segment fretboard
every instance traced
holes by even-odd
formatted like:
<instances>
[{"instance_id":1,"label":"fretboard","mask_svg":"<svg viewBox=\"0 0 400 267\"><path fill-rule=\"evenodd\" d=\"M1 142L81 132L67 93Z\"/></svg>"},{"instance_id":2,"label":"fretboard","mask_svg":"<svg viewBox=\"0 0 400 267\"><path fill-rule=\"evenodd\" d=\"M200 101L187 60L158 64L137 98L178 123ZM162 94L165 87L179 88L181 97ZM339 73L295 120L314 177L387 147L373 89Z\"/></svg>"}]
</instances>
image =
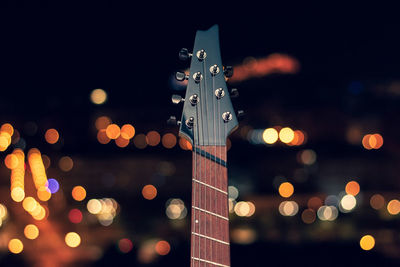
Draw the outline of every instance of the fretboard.
<instances>
[{"instance_id":1,"label":"fretboard","mask_svg":"<svg viewBox=\"0 0 400 267\"><path fill-rule=\"evenodd\" d=\"M226 146L201 146L195 148L193 152L192 199L191 236L191 267L211 267L215 266L226 267L230 266L229 224L229 219L227 183L226 154Z\"/></svg>"}]
</instances>

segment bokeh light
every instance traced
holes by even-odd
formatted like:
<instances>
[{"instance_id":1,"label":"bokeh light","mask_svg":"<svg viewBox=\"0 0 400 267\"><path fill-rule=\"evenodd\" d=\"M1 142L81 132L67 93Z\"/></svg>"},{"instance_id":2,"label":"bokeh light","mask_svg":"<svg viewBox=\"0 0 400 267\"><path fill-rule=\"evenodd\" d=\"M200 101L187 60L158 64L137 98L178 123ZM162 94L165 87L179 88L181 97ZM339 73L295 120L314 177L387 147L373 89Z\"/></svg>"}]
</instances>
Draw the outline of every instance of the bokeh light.
<instances>
[{"instance_id":1,"label":"bokeh light","mask_svg":"<svg viewBox=\"0 0 400 267\"><path fill-rule=\"evenodd\" d=\"M293 195L294 191L294 189L293 185L289 182L285 182L280 185L278 190L280 195L281 196L287 198L288 198Z\"/></svg>"},{"instance_id":2,"label":"bokeh light","mask_svg":"<svg viewBox=\"0 0 400 267\"><path fill-rule=\"evenodd\" d=\"M312 209L306 209L302 212L301 216L302 220L304 223L309 224L313 223L316 219L316 214L314 210Z\"/></svg>"},{"instance_id":3,"label":"bokeh light","mask_svg":"<svg viewBox=\"0 0 400 267\"><path fill-rule=\"evenodd\" d=\"M317 158L316 152L310 149L306 149L299 152L298 156L299 162L305 165L311 165L315 163Z\"/></svg>"},{"instance_id":4,"label":"bokeh light","mask_svg":"<svg viewBox=\"0 0 400 267\"><path fill-rule=\"evenodd\" d=\"M360 240L360 246L362 249L367 251L373 249L375 245L375 240L373 236L369 235L364 235Z\"/></svg>"},{"instance_id":5,"label":"bokeh light","mask_svg":"<svg viewBox=\"0 0 400 267\"><path fill-rule=\"evenodd\" d=\"M370 199L370 203L371 207L375 209L376 210L382 209L383 208L385 204L385 200L383 196L379 194L374 194Z\"/></svg>"},{"instance_id":6,"label":"bokeh light","mask_svg":"<svg viewBox=\"0 0 400 267\"><path fill-rule=\"evenodd\" d=\"M360 191L360 186L358 182L354 181L351 181L347 183L345 189L346 193L351 195L356 196Z\"/></svg>"},{"instance_id":7,"label":"bokeh light","mask_svg":"<svg viewBox=\"0 0 400 267\"><path fill-rule=\"evenodd\" d=\"M149 146L157 146L160 142L161 138L160 134L156 131L151 131L147 133L146 138L147 142Z\"/></svg>"},{"instance_id":8,"label":"bokeh light","mask_svg":"<svg viewBox=\"0 0 400 267\"><path fill-rule=\"evenodd\" d=\"M122 137L123 138L129 140L133 138L135 134L135 128L130 124L126 124L121 127L120 133Z\"/></svg>"},{"instance_id":9,"label":"bokeh light","mask_svg":"<svg viewBox=\"0 0 400 267\"><path fill-rule=\"evenodd\" d=\"M174 147L176 145L177 141L177 140L174 134L170 133L166 133L168 134L163 135L162 140L162 144L164 147L169 149Z\"/></svg>"},{"instance_id":10,"label":"bokeh light","mask_svg":"<svg viewBox=\"0 0 400 267\"><path fill-rule=\"evenodd\" d=\"M106 127L112 123L112 120L107 116L101 116L96 119L95 124L96 129L100 131L100 130L104 129L108 128Z\"/></svg>"},{"instance_id":11,"label":"bokeh light","mask_svg":"<svg viewBox=\"0 0 400 267\"><path fill-rule=\"evenodd\" d=\"M45 133L45 138L46 142L50 144L54 144L58 142L59 138L59 133L56 129L52 128L50 129L48 129Z\"/></svg>"},{"instance_id":12,"label":"bokeh light","mask_svg":"<svg viewBox=\"0 0 400 267\"><path fill-rule=\"evenodd\" d=\"M187 210L185 206L183 201L180 199L169 199L166 204L166 214L168 218L174 220L181 219L185 218L187 214Z\"/></svg>"},{"instance_id":13,"label":"bokeh light","mask_svg":"<svg viewBox=\"0 0 400 267\"><path fill-rule=\"evenodd\" d=\"M83 216L82 212L78 209L71 209L68 214L68 217L71 222L77 224L81 222L83 218Z\"/></svg>"},{"instance_id":14,"label":"bokeh light","mask_svg":"<svg viewBox=\"0 0 400 267\"><path fill-rule=\"evenodd\" d=\"M62 171L67 172L71 170L72 170L74 164L72 158L68 156L61 157L58 163L59 167Z\"/></svg>"},{"instance_id":15,"label":"bokeh light","mask_svg":"<svg viewBox=\"0 0 400 267\"><path fill-rule=\"evenodd\" d=\"M344 196L343 197L340 202L340 206L343 210L344 212L348 212L354 209L357 203L356 199L353 195L349 194L348 194Z\"/></svg>"},{"instance_id":16,"label":"bokeh light","mask_svg":"<svg viewBox=\"0 0 400 267\"><path fill-rule=\"evenodd\" d=\"M97 214L101 212L102 206L101 202L97 199L90 199L87 204L87 208L90 213L93 214Z\"/></svg>"},{"instance_id":17,"label":"bokeh light","mask_svg":"<svg viewBox=\"0 0 400 267\"><path fill-rule=\"evenodd\" d=\"M142 149L146 148L148 144L147 143L147 139L145 135L143 134L138 134L138 136L137 134L133 140L134 145L138 148L141 149Z\"/></svg>"},{"instance_id":18,"label":"bokeh light","mask_svg":"<svg viewBox=\"0 0 400 267\"><path fill-rule=\"evenodd\" d=\"M154 199L157 195L157 190L155 186L149 184L149 185L144 186L142 190L142 194L145 199L150 200Z\"/></svg>"},{"instance_id":19,"label":"bokeh light","mask_svg":"<svg viewBox=\"0 0 400 267\"><path fill-rule=\"evenodd\" d=\"M129 253L133 248L133 244L131 240L127 238L122 238L124 239L119 240L118 245L119 250L123 253Z\"/></svg>"},{"instance_id":20,"label":"bokeh light","mask_svg":"<svg viewBox=\"0 0 400 267\"><path fill-rule=\"evenodd\" d=\"M318 209L317 214L318 218L323 221L331 221L335 220L338 216L338 211L336 207L334 206L329 206L325 205L323 206L322 206Z\"/></svg>"},{"instance_id":21,"label":"bokeh light","mask_svg":"<svg viewBox=\"0 0 400 267\"><path fill-rule=\"evenodd\" d=\"M294 138L294 133L292 129L288 127L283 127L279 132L279 137L280 141L287 144L288 143L292 142L292 141Z\"/></svg>"},{"instance_id":22,"label":"bokeh light","mask_svg":"<svg viewBox=\"0 0 400 267\"><path fill-rule=\"evenodd\" d=\"M112 139L116 139L120 136L121 132L120 127L116 124L111 124L107 126L106 130L106 134L108 138Z\"/></svg>"},{"instance_id":23,"label":"bokeh light","mask_svg":"<svg viewBox=\"0 0 400 267\"><path fill-rule=\"evenodd\" d=\"M46 186L50 191L53 194L57 192L58 192L59 188L59 184L57 180L53 178L50 179L49 178L47 183Z\"/></svg>"},{"instance_id":24,"label":"bokeh light","mask_svg":"<svg viewBox=\"0 0 400 267\"><path fill-rule=\"evenodd\" d=\"M22 252L24 247L22 241L19 239L11 239L8 244L8 248L10 252L14 254L18 254Z\"/></svg>"},{"instance_id":25,"label":"bokeh light","mask_svg":"<svg viewBox=\"0 0 400 267\"><path fill-rule=\"evenodd\" d=\"M79 201L83 201L86 197L86 191L84 187L80 186L75 186L72 190L72 196L74 200Z\"/></svg>"},{"instance_id":26,"label":"bokeh light","mask_svg":"<svg viewBox=\"0 0 400 267\"><path fill-rule=\"evenodd\" d=\"M389 202L387 205L387 211L392 215L396 215L400 213L400 201L396 199L394 199L390 201Z\"/></svg>"},{"instance_id":27,"label":"bokeh light","mask_svg":"<svg viewBox=\"0 0 400 267\"><path fill-rule=\"evenodd\" d=\"M49 189L45 186L41 186L37 191L37 195L39 199L39 200L44 201L48 201L51 197L51 193ZM47 184L49 183L47 182L46 182Z\"/></svg>"},{"instance_id":28,"label":"bokeh light","mask_svg":"<svg viewBox=\"0 0 400 267\"><path fill-rule=\"evenodd\" d=\"M167 241L163 241L162 239L162 241L158 241L155 246L155 251L156 249L157 254L162 255L167 255L170 251L171 248L170 245Z\"/></svg>"},{"instance_id":29,"label":"bokeh light","mask_svg":"<svg viewBox=\"0 0 400 267\"><path fill-rule=\"evenodd\" d=\"M294 201L284 201L280 203L279 207L279 211L281 215L286 216L292 216L296 215L299 209L299 208L298 204Z\"/></svg>"},{"instance_id":30,"label":"bokeh light","mask_svg":"<svg viewBox=\"0 0 400 267\"><path fill-rule=\"evenodd\" d=\"M279 136L278 131L276 129L272 128L268 128L263 131L262 137L265 143L269 144L273 144L278 140Z\"/></svg>"},{"instance_id":31,"label":"bokeh light","mask_svg":"<svg viewBox=\"0 0 400 267\"><path fill-rule=\"evenodd\" d=\"M67 245L68 246L74 248L79 246L81 242L81 238L78 233L72 232L70 232L66 234L65 238L65 242Z\"/></svg>"},{"instance_id":32,"label":"bokeh light","mask_svg":"<svg viewBox=\"0 0 400 267\"><path fill-rule=\"evenodd\" d=\"M112 140L107 136L106 132L106 129L103 129L99 130L97 134L97 138L98 142L102 144L106 144L110 142Z\"/></svg>"},{"instance_id":33,"label":"bokeh light","mask_svg":"<svg viewBox=\"0 0 400 267\"><path fill-rule=\"evenodd\" d=\"M129 145L129 141L130 143L129 139L125 139L121 134L116 140L115 138L115 143L118 147L123 148Z\"/></svg>"},{"instance_id":34,"label":"bokeh light","mask_svg":"<svg viewBox=\"0 0 400 267\"><path fill-rule=\"evenodd\" d=\"M96 89L92 91L90 95L90 100L91 98L92 103L99 105L105 103L105 102L107 99L107 93L102 89Z\"/></svg>"},{"instance_id":35,"label":"bokeh light","mask_svg":"<svg viewBox=\"0 0 400 267\"><path fill-rule=\"evenodd\" d=\"M5 123L0 127L0 131L3 132L5 132L9 134L11 136L13 136L14 132L14 130L13 126L9 123Z\"/></svg>"},{"instance_id":36,"label":"bokeh light","mask_svg":"<svg viewBox=\"0 0 400 267\"><path fill-rule=\"evenodd\" d=\"M24 233L25 237L32 240L36 239L39 235L39 230L37 226L33 224L28 224L24 229Z\"/></svg>"}]
</instances>

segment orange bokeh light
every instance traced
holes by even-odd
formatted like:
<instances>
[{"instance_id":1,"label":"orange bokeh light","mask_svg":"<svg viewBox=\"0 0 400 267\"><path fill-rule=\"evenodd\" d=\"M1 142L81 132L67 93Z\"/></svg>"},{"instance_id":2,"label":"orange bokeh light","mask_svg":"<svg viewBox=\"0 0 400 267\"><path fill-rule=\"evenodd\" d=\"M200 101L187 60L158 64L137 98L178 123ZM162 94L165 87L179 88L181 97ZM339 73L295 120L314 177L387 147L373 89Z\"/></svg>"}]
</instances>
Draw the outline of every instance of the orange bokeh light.
<instances>
[{"instance_id":1,"label":"orange bokeh light","mask_svg":"<svg viewBox=\"0 0 400 267\"><path fill-rule=\"evenodd\" d=\"M156 252L160 255L167 255L170 251L171 248L169 243L166 241L160 241L156 243L155 248Z\"/></svg>"},{"instance_id":2,"label":"orange bokeh light","mask_svg":"<svg viewBox=\"0 0 400 267\"><path fill-rule=\"evenodd\" d=\"M52 129L48 129L45 134L45 140L50 144L55 144L59 139L59 134L57 130L53 128Z\"/></svg>"},{"instance_id":3,"label":"orange bokeh light","mask_svg":"<svg viewBox=\"0 0 400 267\"><path fill-rule=\"evenodd\" d=\"M8 133L11 136L13 136L14 132L14 129L12 125L8 123L6 123L2 125L0 129L0 131Z\"/></svg>"},{"instance_id":4,"label":"orange bokeh light","mask_svg":"<svg viewBox=\"0 0 400 267\"><path fill-rule=\"evenodd\" d=\"M292 184L288 182L285 182L280 185L278 190L280 195L283 197L287 198L291 196L294 192L294 188Z\"/></svg>"},{"instance_id":5,"label":"orange bokeh light","mask_svg":"<svg viewBox=\"0 0 400 267\"><path fill-rule=\"evenodd\" d=\"M312 197L308 200L307 204L308 208L313 209L315 211L317 211L323 204L322 200L319 197L315 196L316 197Z\"/></svg>"},{"instance_id":6,"label":"orange bokeh light","mask_svg":"<svg viewBox=\"0 0 400 267\"><path fill-rule=\"evenodd\" d=\"M123 148L129 145L129 141L130 143L129 139L125 139L122 134L121 132L121 134L115 141L116 145L119 147Z\"/></svg>"},{"instance_id":7,"label":"orange bokeh light","mask_svg":"<svg viewBox=\"0 0 400 267\"><path fill-rule=\"evenodd\" d=\"M108 125L110 125L112 122L110 118L106 116L101 116L96 119L95 126L97 130L99 130L106 129Z\"/></svg>"},{"instance_id":8,"label":"orange bokeh light","mask_svg":"<svg viewBox=\"0 0 400 267\"><path fill-rule=\"evenodd\" d=\"M144 186L142 190L142 194L145 199L150 200L154 199L157 195L157 190L154 186L149 184L149 185Z\"/></svg>"},{"instance_id":9,"label":"orange bokeh light","mask_svg":"<svg viewBox=\"0 0 400 267\"><path fill-rule=\"evenodd\" d=\"M19 161L17 156L14 154L11 154L7 155L4 161L7 168L11 170L15 169L18 165Z\"/></svg>"},{"instance_id":10,"label":"orange bokeh light","mask_svg":"<svg viewBox=\"0 0 400 267\"><path fill-rule=\"evenodd\" d=\"M185 150L192 150L192 146L191 143L184 138L180 138L179 140L179 144L182 149Z\"/></svg>"},{"instance_id":11,"label":"orange bokeh light","mask_svg":"<svg viewBox=\"0 0 400 267\"><path fill-rule=\"evenodd\" d=\"M86 197L86 191L84 187L80 186L75 186L72 191L72 197L77 201L81 201L85 199Z\"/></svg>"},{"instance_id":12,"label":"orange bokeh light","mask_svg":"<svg viewBox=\"0 0 400 267\"><path fill-rule=\"evenodd\" d=\"M351 181L347 183L345 189L346 193L351 195L356 196L360 191L360 184L359 186L358 182L354 181Z\"/></svg>"},{"instance_id":13,"label":"orange bokeh light","mask_svg":"<svg viewBox=\"0 0 400 267\"><path fill-rule=\"evenodd\" d=\"M121 136L125 139L129 140L133 138L135 134L135 128L130 124L126 124L122 126L121 131Z\"/></svg>"},{"instance_id":14,"label":"orange bokeh light","mask_svg":"<svg viewBox=\"0 0 400 267\"><path fill-rule=\"evenodd\" d=\"M120 136L121 132L120 127L116 124L111 124L107 126L106 130L106 134L108 138L112 139L116 139Z\"/></svg>"},{"instance_id":15,"label":"orange bokeh light","mask_svg":"<svg viewBox=\"0 0 400 267\"><path fill-rule=\"evenodd\" d=\"M165 148L172 148L176 145L177 141L177 140L174 134L170 133L166 133L168 134L163 135L162 139L162 143Z\"/></svg>"},{"instance_id":16,"label":"orange bokeh light","mask_svg":"<svg viewBox=\"0 0 400 267\"><path fill-rule=\"evenodd\" d=\"M106 131L105 129L100 129L102 130L99 130L97 134L97 138L98 142L102 144L106 144L110 142L111 139L107 136Z\"/></svg>"},{"instance_id":17,"label":"orange bokeh light","mask_svg":"<svg viewBox=\"0 0 400 267\"><path fill-rule=\"evenodd\" d=\"M146 138L148 145L153 146L157 146L160 142L161 138L159 133L156 131L151 131L147 133Z\"/></svg>"},{"instance_id":18,"label":"orange bokeh light","mask_svg":"<svg viewBox=\"0 0 400 267\"><path fill-rule=\"evenodd\" d=\"M38 189L37 194L38 198L42 201L48 201L51 197L51 193L49 189L45 187L42 187Z\"/></svg>"}]
</instances>

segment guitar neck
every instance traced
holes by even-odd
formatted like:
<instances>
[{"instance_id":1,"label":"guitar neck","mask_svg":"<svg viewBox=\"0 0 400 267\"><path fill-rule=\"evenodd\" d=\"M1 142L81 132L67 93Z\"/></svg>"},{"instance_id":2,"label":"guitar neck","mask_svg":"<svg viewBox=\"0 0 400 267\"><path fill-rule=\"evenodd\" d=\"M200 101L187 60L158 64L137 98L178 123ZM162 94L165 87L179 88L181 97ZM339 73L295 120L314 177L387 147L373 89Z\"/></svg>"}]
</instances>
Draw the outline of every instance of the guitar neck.
<instances>
[{"instance_id":1,"label":"guitar neck","mask_svg":"<svg viewBox=\"0 0 400 267\"><path fill-rule=\"evenodd\" d=\"M229 221L228 198L228 184L226 162L226 146L196 146L193 151L192 205L191 232L191 267L215 266L230 267Z\"/></svg>"}]
</instances>

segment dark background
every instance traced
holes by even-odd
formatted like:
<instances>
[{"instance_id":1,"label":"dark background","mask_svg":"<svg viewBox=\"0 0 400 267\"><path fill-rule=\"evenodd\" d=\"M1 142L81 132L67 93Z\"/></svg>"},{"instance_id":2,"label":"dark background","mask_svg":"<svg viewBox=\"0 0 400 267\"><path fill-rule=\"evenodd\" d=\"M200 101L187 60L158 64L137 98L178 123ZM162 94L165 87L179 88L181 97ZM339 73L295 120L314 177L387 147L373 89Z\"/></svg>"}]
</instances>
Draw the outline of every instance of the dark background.
<instances>
[{"instance_id":1,"label":"dark background","mask_svg":"<svg viewBox=\"0 0 400 267\"><path fill-rule=\"evenodd\" d=\"M275 201L274 210L256 211L255 216L247 219L232 218L232 227L245 225L256 230L258 238L254 243L243 245L231 243L232 266L294 266L298 265L339 266L394 266L400 262L395 256L399 248L398 218L384 219L368 206L368 198L352 214L341 214L328 228L305 225L298 217L282 217L277 211L280 198L272 184L274 177L281 175L290 178L296 169L306 168L296 161L296 154L303 149L313 149L317 154L317 161L305 182L295 183L295 193L306 196L337 193L351 177L357 177L365 196L377 192L398 196L399 128L399 91L388 89L400 79L400 62L398 26L389 12L371 9L367 12L357 6L318 11L305 7L243 6L230 13L229 7L220 6L211 13L209 5L190 7L183 3L177 6L154 4L153 8L127 7L101 2L83 13L36 10L42 6L52 6L42 1L29 10L7 12L0 20L0 123L11 122L19 130L32 120L38 125L38 135L26 137L27 148L38 147L52 158L68 154L79 162L73 173L66 175L66 191L78 183L87 185L88 197L108 196L116 199L122 207L118 222L113 227L132 239L135 248L130 253L121 255L112 241L103 246L102 256L95 260L79 263L88 266L109 266L114 263L123 266L187 266L189 261L189 237L188 224L180 228L173 228L165 214L165 201L173 196L181 198L190 206L190 188L191 156L188 151L158 147L140 150L131 145L124 149L111 145L101 145L97 142L94 121L99 115L109 115L117 124L132 123L139 134L153 130L177 133L177 127L167 126L165 122L170 114L180 116L181 110L170 104L170 96L173 92L170 80L173 72L187 68L189 64L178 61L177 53L181 47L192 47L196 30L208 28L217 23L220 27L220 39L223 64L238 65L247 57L263 58L273 53L289 54L300 62L300 71L296 74L274 74L234 84L240 90L240 98L234 102L235 108L246 110L246 116L240 125L260 129L280 124L307 131L308 142L302 147L252 145L237 134L231 137L232 149L228 152L230 183L238 187L244 200ZM171 241L171 253L147 265L139 263L136 253L142 242L151 237L158 237ZM346 130L353 124L361 125L365 132L380 132L385 140L381 150L370 151L346 141ZM154 201L145 201L139 193L144 184L154 183L158 164L165 161L172 162L178 171L172 176L166 177L157 189L159 194ZM366 233L384 231L389 231L391 243L380 242L379 233L375 248L369 252L359 248L359 238ZM56 128L62 133L63 145L57 148L45 143L43 133L47 128ZM0 256L1 265L21 264L34 265L23 255L11 255L5 250ZM112 173L117 180L127 176L128 181L120 186L106 187L97 181L104 173ZM107 103L99 106L93 105L88 97L94 88L103 88L108 95ZM8 186L9 177L3 169L0 184L4 187ZM349 237L341 233L350 226ZM22 7L32 7L25 1ZM98 11L98 7L110 9ZM360 85L355 91L354 83Z\"/></svg>"}]
</instances>

